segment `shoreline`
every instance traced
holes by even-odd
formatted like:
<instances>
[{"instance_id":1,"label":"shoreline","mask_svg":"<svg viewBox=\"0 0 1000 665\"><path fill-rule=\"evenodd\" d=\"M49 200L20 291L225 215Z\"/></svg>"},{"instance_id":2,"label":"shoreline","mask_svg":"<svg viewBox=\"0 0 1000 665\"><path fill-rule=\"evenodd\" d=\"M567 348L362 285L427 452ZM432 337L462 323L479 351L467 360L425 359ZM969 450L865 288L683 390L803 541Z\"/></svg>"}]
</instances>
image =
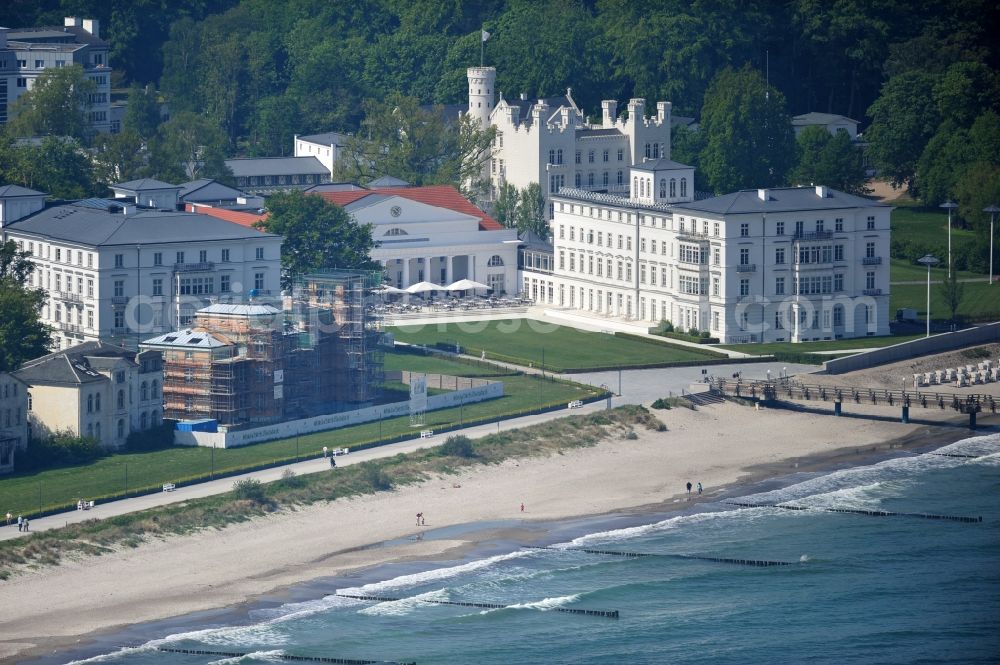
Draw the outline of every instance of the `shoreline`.
<instances>
[{"instance_id":1,"label":"shoreline","mask_svg":"<svg viewBox=\"0 0 1000 665\"><path fill-rule=\"evenodd\" d=\"M414 540L415 525L378 531L393 537L371 539L310 558L275 563L277 567L230 579L200 579L198 586L170 594L171 584L153 582L148 592L128 598L106 617L90 617L91 625L75 633L60 622L76 607L72 602L35 616L35 631L28 632L32 623L22 618L14 627L15 635L0 642L0 660L42 659L31 662L63 662L70 657L85 657L112 651L125 642L135 642L210 625L250 622L252 611L318 598L346 585L354 586L512 551L522 544L552 544L585 534L656 522L684 512L698 512L718 500L748 494L756 486L788 486L802 479L897 456L901 452L924 452L978 434L958 427L856 421L841 429L864 438L850 445L820 444L824 436L806 422L816 417L780 410L755 413L745 407L727 405L692 412L654 412L668 424L668 433L642 432L642 444L660 445L656 438L683 438L687 447L701 438L690 434L708 421L730 420L730 427L745 434L746 421L762 419L812 433L811 443L800 452L764 450L754 464L722 464L703 474L708 492L702 496L686 497L681 482L669 483L675 489L654 502L646 492L615 492L611 486L593 508L580 497L536 514L529 500L527 514L501 517L473 515L473 519L429 525L423 540ZM631 453L637 442L616 440L546 458L527 458L463 471L453 488L480 481L504 484L502 479L485 476L531 474L551 481L553 474L566 474L563 457L576 457L573 464L598 471L593 462ZM170 545L182 543L204 555L206 547L234 551L232 540L280 528L270 516L228 529L176 537L139 547L152 563L170 561ZM378 495L302 508L281 517L301 518L305 513L331 512L330 508L354 508L392 498L409 500L420 494L448 493L451 475ZM87 570L87 564L129 576L128 552L50 568L53 578L71 577L75 571ZM13 584L0 584L0 602L16 586L31 594L45 589L46 571L12 578ZM756 441L765 449L774 432L762 431ZM44 634L44 626L62 627L64 635ZM142 611L122 613L142 602ZM650 489L650 478L642 478L643 489ZM92 605L91 615L99 613L99 602ZM436 506L428 515L433 519L439 512ZM647 460L639 455L639 470ZM134 622L121 619L138 615Z\"/></svg>"}]
</instances>

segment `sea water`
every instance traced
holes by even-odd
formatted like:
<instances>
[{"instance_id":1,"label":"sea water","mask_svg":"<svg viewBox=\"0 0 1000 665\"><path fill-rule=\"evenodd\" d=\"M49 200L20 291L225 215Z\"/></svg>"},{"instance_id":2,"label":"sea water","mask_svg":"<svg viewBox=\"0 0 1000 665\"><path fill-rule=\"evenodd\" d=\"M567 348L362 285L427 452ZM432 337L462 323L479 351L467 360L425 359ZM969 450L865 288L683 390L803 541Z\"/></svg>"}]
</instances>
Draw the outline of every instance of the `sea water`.
<instances>
[{"instance_id":1,"label":"sea water","mask_svg":"<svg viewBox=\"0 0 1000 665\"><path fill-rule=\"evenodd\" d=\"M365 660L445 664L572 663L1000 663L1000 434L966 439L927 454L908 454L881 462L810 477L781 488L733 499L745 503L794 505L808 509L738 508L722 501L652 523L585 535L542 549L524 549L338 589L340 594L399 598L381 602L348 599L335 594L253 611L237 625L215 625L171 634L86 660L144 664L259 663L280 662L279 654ZM972 523L905 516L874 516L824 511L828 508L979 517L984 521ZM783 566L756 567L677 555L790 562ZM618 610L618 619L557 612L555 608ZM505 609L481 609L427 602L439 600L502 604ZM240 657L163 652L160 648L250 654ZM639 558L583 553L581 549L646 553Z\"/></svg>"}]
</instances>

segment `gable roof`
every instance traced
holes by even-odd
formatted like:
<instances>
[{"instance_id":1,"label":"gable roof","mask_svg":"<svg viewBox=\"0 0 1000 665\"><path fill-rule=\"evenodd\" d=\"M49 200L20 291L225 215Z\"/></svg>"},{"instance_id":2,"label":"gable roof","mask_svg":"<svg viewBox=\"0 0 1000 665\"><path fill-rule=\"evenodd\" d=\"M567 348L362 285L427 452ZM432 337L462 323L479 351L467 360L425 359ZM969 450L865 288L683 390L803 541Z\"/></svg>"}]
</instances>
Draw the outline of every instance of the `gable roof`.
<instances>
[{"instance_id":1,"label":"gable roof","mask_svg":"<svg viewBox=\"0 0 1000 665\"><path fill-rule=\"evenodd\" d=\"M3 186L0 186L0 198L28 197L43 196L48 196L46 193L16 185L7 185Z\"/></svg>"},{"instance_id":2,"label":"gable roof","mask_svg":"<svg viewBox=\"0 0 1000 665\"><path fill-rule=\"evenodd\" d=\"M405 187L380 189L374 192L367 190L339 192L322 192L318 194L327 200L344 207L368 196L383 196L395 195L429 205L444 208L471 216L479 219L479 230L501 230L505 227L462 196L460 192L451 185L434 185L421 187Z\"/></svg>"},{"instance_id":3,"label":"gable roof","mask_svg":"<svg viewBox=\"0 0 1000 665\"><path fill-rule=\"evenodd\" d=\"M242 191L219 182L213 179L197 179L180 185L179 199L187 201L210 201L233 200L247 195Z\"/></svg>"},{"instance_id":4,"label":"gable roof","mask_svg":"<svg viewBox=\"0 0 1000 665\"><path fill-rule=\"evenodd\" d=\"M384 175L370 182L367 186L371 189L382 189L394 187L405 187L410 185L410 183L404 180L388 175Z\"/></svg>"},{"instance_id":5,"label":"gable roof","mask_svg":"<svg viewBox=\"0 0 1000 665\"><path fill-rule=\"evenodd\" d=\"M108 366L109 361L114 362L123 359L135 365L136 352L126 348L100 341L88 341L63 350L48 354L24 363L21 369L14 373L21 380L31 385L51 384L66 385L78 385L106 380L106 377L95 370L94 365Z\"/></svg>"},{"instance_id":6,"label":"gable roof","mask_svg":"<svg viewBox=\"0 0 1000 665\"><path fill-rule=\"evenodd\" d=\"M270 175L295 175L308 174L329 175L330 171L314 156L295 157L241 158L225 160L226 165L231 169L235 177L248 177Z\"/></svg>"},{"instance_id":7,"label":"gable roof","mask_svg":"<svg viewBox=\"0 0 1000 665\"><path fill-rule=\"evenodd\" d=\"M269 213L258 214L253 212L232 210L226 208L222 208L204 205L199 205L188 203L185 208L190 212L198 214L206 215L237 224L247 228L255 228L254 225L258 222L266 219Z\"/></svg>"},{"instance_id":8,"label":"gable roof","mask_svg":"<svg viewBox=\"0 0 1000 665\"><path fill-rule=\"evenodd\" d=\"M301 135L296 137L297 139L311 143L326 146L332 145L343 146L348 139L347 135L334 132L321 133L309 135Z\"/></svg>"},{"instance_id":9,"label":"gable roof","mask_svg":"<svg viewBox=\"0 0 1000 665\"><path fill-rule=\"evenodd\" d=\"M226 336L200 328L193 328L163 334L140 342L141 346L159 347L163 346L172 347L180 347L192 349L209 349L230 346L234 343Z\"/></svg>"},{"instance_id":10,"label":"gable roof","mask_svg":"<svg viewBox=\"0 0 1000 665\"><path fill-rule=\"evenodd\" d=\"M179 189L182 187L151 178L145 178L109 185L112 190L132 191L165 190L172 190Z\"/></svg>"},{"instance_id":11,"label":"gable roof","mask_svg":"<svg viewBox=\"0 0 1000 665\"><path fill-rule=\"evenodd\" d=\"M834 209L890 207L889 205L840 191L826 188L826 196L820 198L816 192L817 187L790 187L767 189L767 201L761 200L757 190L744 190L689 203L679 203L674 206L676 210L689 210L719 214L730 214L803 211L808 210L827 210Z\"/></svg>"},{"instance_id":12,"label":"gable roof","mask_svg":"<svg viewBox=\"0 0 1000 665\"><path fill-rule=\"evenodd\" d=\"M118 206L121 202L89 199L46 208L34 214L12 223L8 227L9 231L28 233L89 246L142 245L162 243L231 240L274 236L216 216L199 215L188 212L142 210L127 215L120 212L110 212L108 206Z\"/></svg>"}]
</instances>

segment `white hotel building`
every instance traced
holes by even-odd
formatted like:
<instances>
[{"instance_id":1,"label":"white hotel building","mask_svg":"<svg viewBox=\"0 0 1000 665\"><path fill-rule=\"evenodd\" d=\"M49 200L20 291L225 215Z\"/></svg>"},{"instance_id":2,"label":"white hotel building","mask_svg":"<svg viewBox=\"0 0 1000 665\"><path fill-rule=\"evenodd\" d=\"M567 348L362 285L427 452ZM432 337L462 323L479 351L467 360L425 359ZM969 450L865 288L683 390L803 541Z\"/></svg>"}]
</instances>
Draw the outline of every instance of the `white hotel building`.
<instances>
[{"instance_id":1,"label":"white hotel building","mask_svg":"<svg viewBox=\"0 0 1000 665\"><path fill-rule=\"evenodd\" d=\"M0 187L0 240L14 240L21 249L29 251L36 266L29 286L45 288L48 296L42 310L41 320L55 329L55 349L64 349L86 341L98 340L134 347L141 338L187 326L198 309L217 302L246 302L249 296L279 297L281 237L217 218L175 210L177 187L150 179L115 185L118 196L131 192L130 198L80 200L59 205L46 205L47 194L14 185ZM137 200L153 206L136 205Z\"/></svg>"},{"instance_id":2,"label":"white hotel building","mask_svg":"<svg viewBox=\"0 0 1000 665\"><path fill-rule=\"evenodd\" d=\"M522 291L536 302L651 326L666 319L682 330L705 330L725 343L814 340L889 334L889 206L821 186L742 191L698 201L693 198L693 169L665 159L638 165L631 170L632 194L630 198L565 188L553 196L554 216L552 223L553 271L521 270ZM686 193L681 188L682 178L689 182Z\"/></svg>"}]
</instances>

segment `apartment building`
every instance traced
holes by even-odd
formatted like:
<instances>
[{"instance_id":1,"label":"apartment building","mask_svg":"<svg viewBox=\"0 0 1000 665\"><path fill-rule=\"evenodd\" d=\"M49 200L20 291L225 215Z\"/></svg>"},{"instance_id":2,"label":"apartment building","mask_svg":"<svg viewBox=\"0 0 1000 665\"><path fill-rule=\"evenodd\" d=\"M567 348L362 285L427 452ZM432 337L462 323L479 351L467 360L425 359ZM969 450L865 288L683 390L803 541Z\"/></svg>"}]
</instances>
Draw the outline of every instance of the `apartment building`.
<instances>
[{"instance_id":1,"label":"apartment building","mask_svg":"<svg viewBox=\"0 0 1000 665\"><path fill-rule=\"evenodd\" d=\"M28 412L29 398L28 385L12 373L0 372L0 474L13 472L17 452L26 448L28 440Z\"/></svg>"}]
</instances>

